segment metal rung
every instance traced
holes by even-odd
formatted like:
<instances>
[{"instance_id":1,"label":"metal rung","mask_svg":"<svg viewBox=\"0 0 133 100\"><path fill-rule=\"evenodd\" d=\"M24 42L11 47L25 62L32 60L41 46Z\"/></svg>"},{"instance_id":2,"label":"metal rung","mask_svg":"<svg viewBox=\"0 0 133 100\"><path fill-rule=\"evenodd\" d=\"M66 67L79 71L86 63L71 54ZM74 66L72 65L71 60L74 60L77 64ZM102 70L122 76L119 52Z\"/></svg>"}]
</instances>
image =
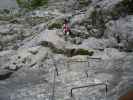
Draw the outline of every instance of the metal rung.
<instances>
[{"instance_id":1,"label":"metal rung","mask_svg":"<svg viewBox=\"0 0 133 100\"><path fill-rule=\"evenodd\" d=\"M106 95L108 90L107 84L103 83L98 83L100 84L94 84L81 86L72 88L71 91L71 98L73 96L73 92L72 94L73 90L74 90L82 88L90 87L94 86L103 85L105 86L105 89Z\"/></svg>"},{"instance_id":2,"label":"metal rung","mask_svg":"<svg viewBox=\"0 0 133 100\"><path fill-rule=\"evenodd\" d=\"M102 60L102 58L91 58L93 57L89 58L89 56L87 59L99 60Z\"/></svg>"},{"instance_id":3,"label":"metal rung","mask_svg":"<svg viewBox=\"0 0 133 100\"><path fill-rule=\"evenodd\" d=\"M89 61L90 62L91 61L85 60L80 61L78 60L71 60L67 62L69 67L69 63L75 62L79 63L83 62L87 62L88 64L88 68L90 65ZM100 58L91 58L93 57L89 58L89 56L87 59L99 60L103 60ZM86 71L85 73L88 79L88 73Z\"/></svg>"},{"instance_id":4,"label":"metal rung","mask_svg":"<svg viewBox=\"0 0 133 100\"><path fill-rule=\"evenodd\" d=\"M80 60L82 61L78 60L71 60L69 61L68 62L68 63L73 62L90 62L87 60ZM89 57L86 59L98 60L103 60L100 58L91 58L93 57L89 58Z\"/></svg>"}]
</instances>

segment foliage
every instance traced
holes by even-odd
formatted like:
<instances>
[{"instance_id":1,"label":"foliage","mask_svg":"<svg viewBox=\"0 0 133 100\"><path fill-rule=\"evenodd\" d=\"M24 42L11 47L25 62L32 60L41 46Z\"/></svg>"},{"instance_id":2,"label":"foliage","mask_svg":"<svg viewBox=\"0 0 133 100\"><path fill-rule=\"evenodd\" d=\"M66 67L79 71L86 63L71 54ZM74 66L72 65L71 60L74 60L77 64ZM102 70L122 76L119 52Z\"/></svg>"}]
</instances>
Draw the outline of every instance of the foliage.
<instances>
[{"instance_id":1,"label":"foliage","mask_svg":"<svg viewBox=\"0 0 133 100\"><path fill-rule=\"evenodd\" d=\"M101 38L102 37L106 27L105 26L106 20L105 22L106 17L105 19L105 15L104 11L95 9L91 14L90 19L92 20L90 20L92 25L94 25L92 26L99 30L99 33L98 37Z\"/></svg>"},{"instance_id":2,"label":"foliage","mask_svg":"<svg viewBox=\"0 0 133 100\"><path fill-rule=\"evenodd\" d=\"M120 2L116 7L120 9L117 10L124 10L122 11L126 12L130 14L133 14L133 0L124 0Z\"/></svg>"},{"instance_id":3,"label":"foliage","mask_svg":"<svg viewBox=\"0 0 133 100\"><path fill-rule=\"evenodd\" d=\"M62 28L63 22L62 20L58 20L50 22L49 21L48 28L48 29L52 29L55 28L59 29Z\"/></svg>"},{"instance_id":4,"label":"foliage","mask_svg":"<svg viewBox=\"0 0 133 100\"><path fill-rule=\"evenodd\" d=\"M26 20L26 22L30 24L31 26L35 26L35 25L43 23L48 21L49 18L47 17L27 17Z\"/></svg>"},{"instance_id":5,"label":"foliage","mask_svg":"<svg viewBox=\"0 0 133 100\"><path fill-rule=\"evenodd\" d=\"M83 49L78 49L77 52L77 54L82 55L87 55L92 56L94 52L92 51L87 50Z\"/></svg>"},{"instance_id":6,"label":"foliage","mask_svg":"<svg viewBox=\"0 0 133 100\"><path fill-rule=\"evenodd\" d=\"M67 49L65 52L66 55L70 57L78 55L87 55L91 56L95 53L93 51L79 48L80 49Z\"/></svg>"},{"instance_id":7,"label":"foliage","mask_svg":"<svg viewBox=\"0 0 133 100\"><path fill-rule=\"evenodd\" d=\"M133 0L122 0L121 2L117 4L111 12L112 13L110 13L113 19L117 19L121 16L126 16L128 13L128 15L132 15L133 13Z\"/></svg>"},{"instance_id":8,"label":"foliage","mask_svg":"<svg viewBox=\"0 0 133 100\"><path fill-rule=\"evenodd\" d=\"M79 4L83 6L87 6L93 1L89 0L79 0Z\"/></svg>"},{"instance_id":9,"label":"foliage","mask_svg":"<svg viewBox=\"0 0 133 100\"><path fill-rule=\"evenodd\" d=\"M25 8L29 10L35 9L41 6L46 5L47 5L48 1L49 0L16 0L16 1L20 8Z\"/></svg>"},{"instance_id":10,"label":"foliage","mask_svg":"<svg viewBox=\"0 0 133 100\"><path fill-rule=\"evenodd\" d=\"M62 26L62 24L58 23L52 23L54 24L49 25L48 29L52 29L55 28L60 29Z\"/></svg>"}]
</instances>

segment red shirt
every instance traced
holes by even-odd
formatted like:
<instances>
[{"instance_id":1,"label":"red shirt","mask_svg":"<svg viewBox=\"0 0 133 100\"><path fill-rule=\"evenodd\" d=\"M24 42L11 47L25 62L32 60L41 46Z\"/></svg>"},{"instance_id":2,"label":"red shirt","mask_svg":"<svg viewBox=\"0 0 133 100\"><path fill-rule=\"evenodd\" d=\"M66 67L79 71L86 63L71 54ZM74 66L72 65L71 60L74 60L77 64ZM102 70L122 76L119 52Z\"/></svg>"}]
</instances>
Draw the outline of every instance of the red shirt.
<instances>
[{"instance_id":1,"label":"red shirt","mask_svg":"<svg viewBox=\"0 0 133 100\"><path fill-rule=\"evenodd\" d=\"M63 26L64 32L69 32L70 30L69 26L67 25L69 24L64 24L64 28Z\"/></svg>"}]
</instances>

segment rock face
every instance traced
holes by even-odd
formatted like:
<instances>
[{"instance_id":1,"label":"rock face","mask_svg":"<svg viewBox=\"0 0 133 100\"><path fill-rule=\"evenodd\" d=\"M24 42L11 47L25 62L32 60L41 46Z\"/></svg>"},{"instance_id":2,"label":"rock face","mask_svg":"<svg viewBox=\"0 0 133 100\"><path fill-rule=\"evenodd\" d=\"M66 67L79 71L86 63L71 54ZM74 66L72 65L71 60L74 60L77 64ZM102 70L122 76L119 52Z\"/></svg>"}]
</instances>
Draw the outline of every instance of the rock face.
<instances>
[{"instance_id":1,"label":"rock face","mask_svg":"<svg viewBox=\"0 0 133 100\"><path fill-rule=\"evenodd\" d=\"M0 69L1 73L0 71L0 80L3 80L9 78L12 73L11 71L3 69Z\"/></svg>"},{"instance_id":2,"label":"rock face","mask_svg":"<svg viewBox=\"0 0 133 100\"><path fill-rule=\"evenodd\" d=\"M115 21L114 21L107 23L107 32L104 34L108 37L114 37L117 41L119 44L124 45L122 46L126 49L130 49L128 48L132 49L133 36L132 33L133 35L132 28L132 23L133 25L132 21L133 23L132 19L133 21L133 16L128 16L124 18L120 18L119 20Z\"/></svg>"},{"instance_id":3,"label":"rock face","mask_svg":"<svg viewBox=\"0 0 133 100\"><path fill-rule=\"evenodd\" d=\"M0 8L2 9L13 8L18 8L17 4L15 0L1 0Z\"/></svg>"},{"instance_id":4,"label":"rock face","mask_svg":"<svg viewBox=\"0 0 133 100\"><path fill-rule=\"evenodd\" d=\"M10 10L4 10L0 12L0 100L117 100L128 92L132 91L133 87L133 67L132 69L133 61L133 12L130 0L49 0L48 7L44 6L34 10L34 11L15 13L11 15ZM71 34L67 35L64 33L62 28L64 21L64 19L68 19L71 29ZM127 9L123 8L126 7Z\"/></svg>"}]
</instances>

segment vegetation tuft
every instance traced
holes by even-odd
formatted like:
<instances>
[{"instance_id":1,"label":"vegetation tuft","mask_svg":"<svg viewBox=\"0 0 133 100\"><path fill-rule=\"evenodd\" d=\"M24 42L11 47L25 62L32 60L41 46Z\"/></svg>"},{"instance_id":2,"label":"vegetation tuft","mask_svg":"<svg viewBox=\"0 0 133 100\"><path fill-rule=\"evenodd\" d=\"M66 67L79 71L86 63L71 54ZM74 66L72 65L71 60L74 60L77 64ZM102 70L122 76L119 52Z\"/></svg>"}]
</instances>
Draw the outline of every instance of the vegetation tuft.
<instances>
[{"instance_id":1,"label":"vegetation tuft","mask_svg":"<svg viewBox=\"0 0 133 100\"><path fill-rule=\"evenodd\" d=\"M111 12L111 14L112 18L117 19L121 16L132 15L133 13L133 0L122 0L121 2L117 4Z\"/></svg>"},{"instance_id":2,"label":"vegetation tuft","mask_svg":"<svg viewBox=\"0 0 133 100\"><path fill-rule=\"evenodd\" d=\"M16 1L20 8L26 8L28 10L32 10L37 8L41 6L47 5L48 1L49 0L16 0Z\"/></svg>"}]
</instances>

